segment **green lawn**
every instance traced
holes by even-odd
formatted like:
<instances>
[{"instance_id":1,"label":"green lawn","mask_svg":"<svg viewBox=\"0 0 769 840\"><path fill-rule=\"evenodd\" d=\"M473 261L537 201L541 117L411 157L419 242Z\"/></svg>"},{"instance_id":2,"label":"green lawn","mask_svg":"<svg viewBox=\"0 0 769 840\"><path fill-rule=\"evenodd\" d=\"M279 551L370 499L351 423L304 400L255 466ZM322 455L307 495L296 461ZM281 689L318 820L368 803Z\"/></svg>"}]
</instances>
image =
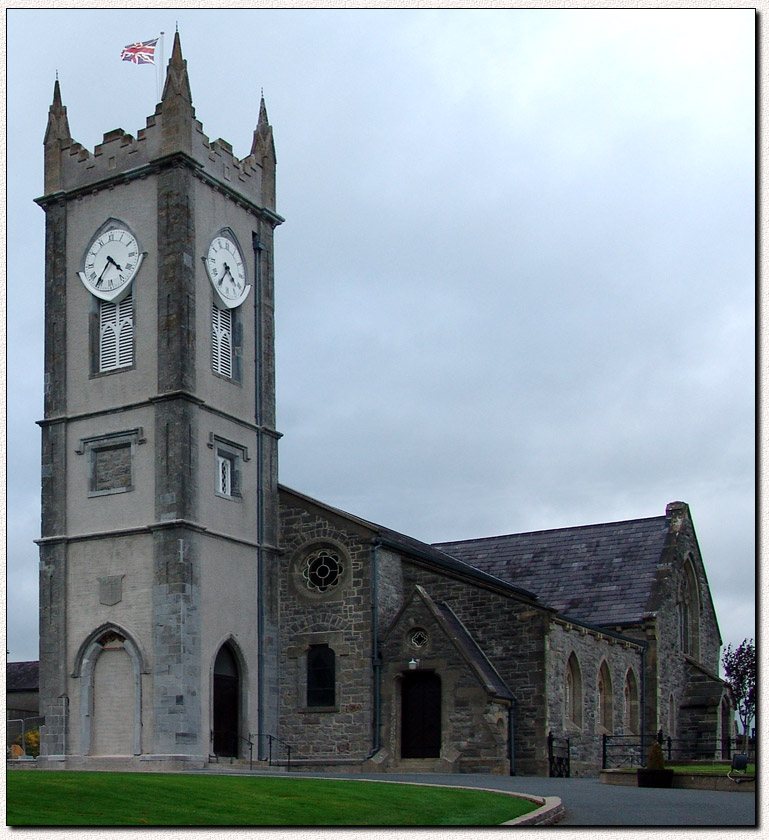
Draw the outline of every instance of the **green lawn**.
<instances>
[{"instance_id":1,"label":"green lawn","mask_svg":"<svg viewBox=\"0 0 769 840\"><path fill-rule=\"evenodd\" d=\"M725 774L731 770L731 764L717 763L710 765L700 763L688 765L671 763L666 765L667 768L673 769L678 773L690 773L694 774L701 773L721 773ZM753 763L748 765L745 774L751 775L755 775L755 764ZM735 776L743 775L743 771L735 771Z\"/></svg>"},{"instance_id":2,"label":"green lawn","mask_svg":"<svg viewBox=\"0 0 769 840\"><path fill-rule=\"evenodd\" d=\"M11 826L96 825L167 825L188 826L221 825L282 826L365 825L442 825L467 826L496 825L536 809L536 804L503 794L480 791L374 782L245 776L226 776L147 773L121 773L29 770L7 772L7 824Z\"/></svg>"},{"instance_id":3,"label":"green lawn","mask_svg":"<svg viewBox=\"0 0 769 840\"><path fill-rule=\"evenodd\" d=\"M699 774L721 774L725 775L731 770L731 765L726 763L721 763L705 764L701 763L695 764L685 764L665 763L666 769L673 769L676 773ZM735 776L746 775L755 775L756 769L755 763L750 763L745 771L735 771ZM628 773L635 773L637 768L632 766L631 768L617 768Z\"/></svg>"}]
</instances>

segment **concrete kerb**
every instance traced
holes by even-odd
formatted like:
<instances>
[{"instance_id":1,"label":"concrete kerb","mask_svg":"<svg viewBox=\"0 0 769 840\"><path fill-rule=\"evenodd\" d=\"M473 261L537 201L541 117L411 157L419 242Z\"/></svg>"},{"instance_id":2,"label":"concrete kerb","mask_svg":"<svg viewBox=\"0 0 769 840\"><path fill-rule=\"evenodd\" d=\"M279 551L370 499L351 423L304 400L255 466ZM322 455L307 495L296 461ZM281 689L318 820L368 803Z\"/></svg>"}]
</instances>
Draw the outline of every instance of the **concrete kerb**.
<instances>
[{"instance_id":1,"label":"concrete kerb","mask_svg":"<svg viewBox=\"0 0 769 840\"><path fill-rule=\"evenodd\" d=\"M565 814L565 810L560 797L534 797L530 795L512 793L511 795L527 799L534 802L541 801L543 805L535 811L512 820L501 824L505 826L528 826L553 825L559 822Z\"/></svg>"},{"instance_id":2,"label":"concrete kerb","mask_svg":"<svg viewBox=\"0 0 769 840\"><path fill-rule=\"evenodd\" d=\"M534 811L501 824L505 826L522 826L551 825L560 821L565 814L565 810L559 797L541 797L528 794L474 786L454 785L449 786L431 783L409 782L381 779L377 780L368 778L364 781L388 784L413 785L423 787L432 787L448 789L459 789L499 793L532 802L541 806Z\"/></svg>"},{"instance_id":3,"label":"concrete kerb","mask_svg":"<svg viewBox=\"0 0 769 840\"><path fill-rule=\"evenodd\" d=\"M432 787L448 789L461 789L479 791L501 794L530 801L540 806L534 811L501 824L505 826L524 826L553 825L560 821L566 813L560 797L551 796L542 797L529 794L475 786L453 785L444 785L411 781L366 778L360 779L339 776L338 781L362 781L385 784L410 785L422 787ZM318 776L291 773L290 778L306 778L313 779ZM246 771L248 775L278 775L274 773ZM244 771L232 773L225 771L221 771L221 775L237 775L246 774ZM189 772L201 774L209 771L198 771L188 771ZM289 777L281 775L282 779Z\"/></svg>"}]
</instances>

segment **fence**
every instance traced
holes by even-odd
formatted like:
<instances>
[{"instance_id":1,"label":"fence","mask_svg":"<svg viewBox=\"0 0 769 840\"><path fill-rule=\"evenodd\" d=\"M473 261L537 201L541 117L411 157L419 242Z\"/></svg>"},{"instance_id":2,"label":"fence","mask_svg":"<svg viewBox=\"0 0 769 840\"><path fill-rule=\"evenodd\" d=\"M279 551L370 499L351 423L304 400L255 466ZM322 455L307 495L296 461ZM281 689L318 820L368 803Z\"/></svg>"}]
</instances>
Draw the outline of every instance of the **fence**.
<instances>
[{"instance_id":1,"label":"fence","mask_svg":"<svg viewBox=\"0 0 769 840\"><path fill-rule=\"evenodd\" d=\"M680 763L688 761L730 761L733 754L743 752L743 738L738 736L721 738L701 736L685 739L676 739L669 737L660 738L658 732L658 740L661 744L667 763ZM749 746L749 754L752 753L751 758L755 758L755 744L752 751Z\"/></svg>"},{"instance_id":2,"label":"fence","mask_svg":"<svg viewBox=\"0 0 769 840\"><path fill-rule=\"evenodd\" d=\"M645 766L644 743L640 735L603 735L602 737L602 769L616 769L641 766Z\"/></svg>"},{"instance_id":3,"label":"fence","mask_svg":"<svg viewBox=\"0 0 769 840\"><path fill-rule=\"evenodd\" d=\"M556 737L552 731L548 734L548 754L549 776L552 777L569 778L570 774L570 739L567 737Z\"/></svg>"},{"instance_id":4,"label":"fence","mask_svg":"<svg viewBox=\"0 0 769 840\"><path fill-rule=\"evenodd\" d=\"M734 753L743 752L743 737L734 737L720 738L716 736L699 733L693 737L675 739L667 736L660 729L655 738L661 746L667 763L683 763L699 761L729 761ZM645 744L639 735L603 735L602 769L645 766L646 760L646 750L651 743ZM755 742L752 742L752 747L749 751L750 760L755 760Z\"/></svg>"},{"instance_id":5,"label":"fence","mask_svg":"<svg viewBox=\"0 0 769 840\"><path fill-rule=\"evenodd\" d=\"M39 727L45 723L45 716L33 716L29 717L8 719L6 723L6 759L26 759L36 757L39 753Z\"/></svg>"}]
</instances>

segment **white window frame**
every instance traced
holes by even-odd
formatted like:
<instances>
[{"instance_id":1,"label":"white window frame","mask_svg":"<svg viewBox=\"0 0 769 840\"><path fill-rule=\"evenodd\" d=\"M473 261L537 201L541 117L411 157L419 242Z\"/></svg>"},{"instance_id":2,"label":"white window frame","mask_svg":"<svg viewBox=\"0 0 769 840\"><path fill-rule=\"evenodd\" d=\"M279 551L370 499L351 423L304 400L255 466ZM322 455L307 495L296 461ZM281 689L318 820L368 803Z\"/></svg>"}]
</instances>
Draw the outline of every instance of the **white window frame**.
<instances>
[{"instance_id":1,"label":"white window frame","mask_svg":"<svg viewBox=\"0 0 769 840\"><path fill-rule=\"evenodd\" d=\"M217 497L239 501L242 497L242 464L250 460L248 452L248 448L237 443L220 437L210 433L208 447L214 450L215 461L214 491Z\"/></svg>"},{"instance_id":2,"label":"white window frame","mask_svg":"<svg viewBox=\"0 0 769 840\"><path fill-rule=\"evenodd\" d=\"M217 452L217 469L216 488L217 494L228 497L232 497L233 493L233 481L235 469L233 459L230 455Z\"/></svg>"}]
</instances>

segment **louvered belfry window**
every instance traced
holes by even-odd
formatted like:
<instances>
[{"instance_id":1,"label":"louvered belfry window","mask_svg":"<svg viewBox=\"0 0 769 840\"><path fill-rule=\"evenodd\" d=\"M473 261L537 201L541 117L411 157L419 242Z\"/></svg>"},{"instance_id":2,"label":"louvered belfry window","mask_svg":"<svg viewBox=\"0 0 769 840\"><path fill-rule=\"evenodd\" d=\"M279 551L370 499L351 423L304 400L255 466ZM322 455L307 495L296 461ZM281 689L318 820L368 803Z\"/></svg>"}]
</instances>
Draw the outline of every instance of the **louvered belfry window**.
<instances>
[{"instance_id":1,"label":"louvered belfry window","mask_svg":"<svg viewBox=\"0 0 769 840\"><path fill-rule=\"evenodd\" d=\"M134 325L133 304L132 293L118 303L100 301L99 315L100 319L99 362L99 368L100 372L108 371L133 366Z\"/></svg>"},{"instance_id":2,"label":"louvered belfry window","mask_svg":"<svg viewBox=\"0 0 769 840\"><path fill-rule=\"evenodd\" d=\"M232 379L232 312L227 309L221 309L213 304L212 309L212 368L213 372Z\"/></svg>"}]
</instances>

